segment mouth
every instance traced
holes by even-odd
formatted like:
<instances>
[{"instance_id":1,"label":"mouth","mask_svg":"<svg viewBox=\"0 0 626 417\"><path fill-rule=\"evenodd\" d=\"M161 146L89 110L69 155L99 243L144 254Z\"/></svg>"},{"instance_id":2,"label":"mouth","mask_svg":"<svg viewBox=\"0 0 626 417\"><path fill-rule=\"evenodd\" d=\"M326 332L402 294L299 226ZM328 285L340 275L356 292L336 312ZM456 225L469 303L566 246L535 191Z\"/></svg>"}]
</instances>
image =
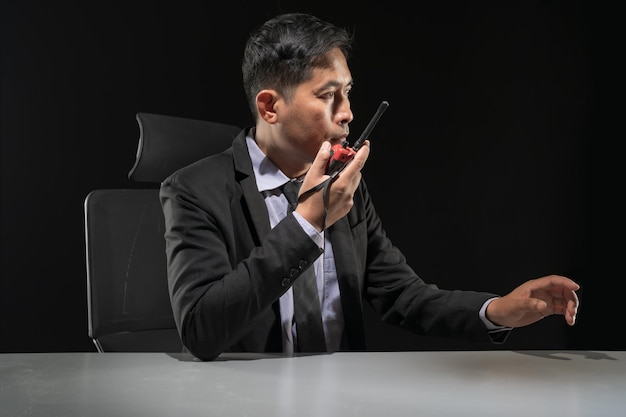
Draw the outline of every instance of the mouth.
<instances>
[{"instance_id":1,"label":"mouth","mask_svg":"<svg viewBox=\"0 0 626 417\"><path fill-rule=\"evenodd\" d=\"M346 136L342 136L338 138L330 139L329 142L330 142L332 146L340 144L338 145L340 145L347 141L347 134Z\"/></svg>"},{"instance_id":2,"label":"mouth","mask_svg":"<svg viewBox=\"0 0 626 417\"><path fill-rule=\"evenodd\" d=\"M338 137L330 139L330 143L333 145L339 144L343 144L343 142L347 141L347 138L349 134L349 130L348 126L345 126L344 131L342 135Z\"/></svg>"}]
</instances>

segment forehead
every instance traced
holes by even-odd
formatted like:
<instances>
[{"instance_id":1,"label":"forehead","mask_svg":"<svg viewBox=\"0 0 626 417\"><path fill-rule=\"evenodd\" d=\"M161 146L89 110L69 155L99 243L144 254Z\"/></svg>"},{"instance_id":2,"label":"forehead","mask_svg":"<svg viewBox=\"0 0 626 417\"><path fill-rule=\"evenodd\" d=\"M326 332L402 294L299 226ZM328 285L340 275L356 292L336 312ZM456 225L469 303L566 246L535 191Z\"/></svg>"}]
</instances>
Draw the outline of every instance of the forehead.
<instances>
[{"instance_id":1,"label":"forehead","mask_svg":"<svg viewBox=\"0 0 626 417\"><path fill-rule=\"evenodd\" d=\"M316 88L322 88L326 85L337 88L346 87L352 85L353 80L351 74L347 61L341 50L335 48L326 55L325 64L324 66L315 67L313 70L311 79L306 82L306 84L317 86Z\"/></svg>"}]
</instances>

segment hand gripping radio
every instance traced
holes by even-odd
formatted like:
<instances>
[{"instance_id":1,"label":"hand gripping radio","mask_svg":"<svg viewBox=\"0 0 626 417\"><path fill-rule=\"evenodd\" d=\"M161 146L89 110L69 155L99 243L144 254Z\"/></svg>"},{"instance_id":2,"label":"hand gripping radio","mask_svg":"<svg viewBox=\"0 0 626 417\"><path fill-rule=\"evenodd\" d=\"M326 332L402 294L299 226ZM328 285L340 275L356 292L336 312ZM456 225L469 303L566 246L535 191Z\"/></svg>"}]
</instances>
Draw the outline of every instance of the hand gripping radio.
<instances>
[{"instance_id":1,"label":"hand gripping radio","mask_svg":"<svg viewBox=\"0 0 626 417\"><path fill-rule=\"evenodd\" d=\"M326 174L333 177L343 170L354 157L361 146L371 133L379 119L390 104L386 101L382 101L379 106L376 112L366 127L361 135L357 140L352 147L348 147L348 141L344 140L341 144L334 145L331 149L331 156L327 167Z\"/></svg>"}]
</instances>

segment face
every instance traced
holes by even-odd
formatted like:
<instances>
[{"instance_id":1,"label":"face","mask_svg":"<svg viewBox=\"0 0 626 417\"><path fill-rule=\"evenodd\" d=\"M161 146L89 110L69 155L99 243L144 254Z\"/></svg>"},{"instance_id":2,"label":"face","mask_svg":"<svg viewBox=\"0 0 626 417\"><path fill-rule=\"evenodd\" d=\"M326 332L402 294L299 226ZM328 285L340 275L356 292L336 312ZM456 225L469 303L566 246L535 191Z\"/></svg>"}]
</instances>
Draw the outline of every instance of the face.
<instances>
[{"instance_id":1,"label":"face","mask_svg":"<svg viewBox=\"0 0 626 417\"><path fill-rule=\"evenodd\" d=\"M323 141L330 141L332 145L343 142L348 134L348 124L354 119L350 107L349 93L352 87L352 78L345 57L338 48L329 53L330 63L328 67L314 69L313 77L297 87L289 101L279 95L274 106L276 117L275 122L272 126L272 141L270 153L266 152L271 159L287 174L293 176L305 173L314 159Z\"/></svg>"}]
</instances>

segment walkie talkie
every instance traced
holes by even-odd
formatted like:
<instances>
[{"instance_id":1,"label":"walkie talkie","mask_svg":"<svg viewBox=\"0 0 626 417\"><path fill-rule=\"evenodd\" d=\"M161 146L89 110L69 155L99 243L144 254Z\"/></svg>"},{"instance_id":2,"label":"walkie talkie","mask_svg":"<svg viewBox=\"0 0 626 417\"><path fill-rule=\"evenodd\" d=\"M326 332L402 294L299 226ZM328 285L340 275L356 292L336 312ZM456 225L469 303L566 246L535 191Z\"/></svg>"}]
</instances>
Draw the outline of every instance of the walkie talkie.
<instances>
[{"instance_id":1,"label":"walkie talkie","mask_svg":"<svg viewBox=\"0 0 626 417\"><path fill-rule=\"evenodd\" d=\"M335 176L344 169L353 158L358 150L371 133L379 119L390 104L386 101L382 101L379 106L376 112L366 127L361 135L357 140L352 147L347 146L350 145L346 139L340 144L334 145L331 150L331 155L326 172L327 175Z\"/></svg>"}]
</instances>

